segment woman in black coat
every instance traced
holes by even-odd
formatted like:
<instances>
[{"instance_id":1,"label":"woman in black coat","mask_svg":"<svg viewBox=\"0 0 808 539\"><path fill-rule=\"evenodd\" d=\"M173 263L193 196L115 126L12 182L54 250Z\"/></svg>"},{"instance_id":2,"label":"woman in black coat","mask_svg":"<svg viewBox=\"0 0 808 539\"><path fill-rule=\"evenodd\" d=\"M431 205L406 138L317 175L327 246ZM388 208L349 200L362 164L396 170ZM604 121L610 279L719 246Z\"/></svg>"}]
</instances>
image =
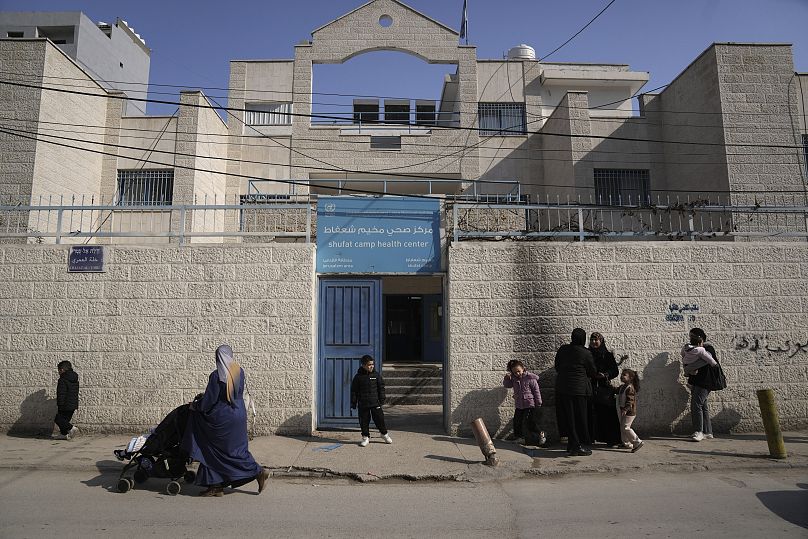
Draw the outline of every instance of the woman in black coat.
<instances>
[{"instance_id":1,"label":"woman in black coat","mask_svg":"<svg viewBox=\"0 0 808 539\"><path fill-rule=\"evenodd\" d=\"M592 440L601 442L610 445L621 445L621 440L619 420L614 400L614 390L609 382L618 376L618 367L612 352L607 349L603 335L597 332L593 332L590 337L589 349L592 354L597 372L592 379L593 397L591 401L589 421L590 433Z\"/></svg>"},{"instance_id":2,"label":"woman in black coat","mask_svg":"<svg viewBox=\"0 0 808 539\"><path fill-rule=\"evenodd\" d=\"M588 425L588 401L592 394L591 378L597 375L592 355L586 348L586 332L579 327L572 331L571 343L561 346L556 355L554 365L557 374L555 387L556 409L560 433L566 433L568 438L567 451L571 456L582 456L591 455L591 451L582 445L591 443Z\"/></svg>"}]
</instances>

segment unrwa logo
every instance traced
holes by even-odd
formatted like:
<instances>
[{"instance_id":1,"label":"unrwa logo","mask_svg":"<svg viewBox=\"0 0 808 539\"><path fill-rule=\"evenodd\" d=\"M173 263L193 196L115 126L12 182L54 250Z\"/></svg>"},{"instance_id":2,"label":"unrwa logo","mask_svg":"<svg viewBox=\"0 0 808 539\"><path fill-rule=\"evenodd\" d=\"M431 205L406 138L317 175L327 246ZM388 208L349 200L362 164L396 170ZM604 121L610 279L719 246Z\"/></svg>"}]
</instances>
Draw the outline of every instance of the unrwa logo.
<instances>
[{"instance_id":1,"label":"unrwa logo","mask_svg":"<svg viewBox=\"0 0 808 539\"><path fill-rule=\"evenodd\" d=\"M324 208L325 212L332 213L336 210L336 204L332 202L329 202L324 205Z\"/></svg>"}]
</instances>

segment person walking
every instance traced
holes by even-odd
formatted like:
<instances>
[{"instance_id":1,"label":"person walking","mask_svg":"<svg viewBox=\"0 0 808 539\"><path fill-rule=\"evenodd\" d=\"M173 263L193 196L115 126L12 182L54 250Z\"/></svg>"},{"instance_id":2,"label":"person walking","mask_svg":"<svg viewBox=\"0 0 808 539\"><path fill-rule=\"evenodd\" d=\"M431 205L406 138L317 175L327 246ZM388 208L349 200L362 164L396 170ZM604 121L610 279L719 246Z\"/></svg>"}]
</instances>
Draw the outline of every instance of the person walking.
<instances>
[{"instance_id":1,"label":"person walking","mask_svg":"<svg viewBox=\"0 0 808 539\"><path fill-rule=\"evenodd\" d=\"M618 390L618 402L620 413L620 418L622 442L626 447L630 447L632 453L637 451L645 444L639 438L632 428L632 424L636 417L637 411L637 394L639 393L640 383L639 376L636 371L629 369L623 369L620 378L622 384Z\"/></svg>"},{"instance_id":2,"label":"person walking","mask_svg":"<svg viewBox=\"0 0 808 539\"><path fill-rule=\"evenodd\" d=\"M375 359L369 355L364 355L361 360L361 365L352 381L350 392L352 409L358 408L358 413L362 439L359 444L361 448L369 445L370 435L369 427L371 418L378 429L385 443L392 444L392 440L388 433L385 423L384 413L382 407L385 401L385 387L382 375L375 370Z\"/></svg>"},{"instance_id":3,"label":"person walking","mask_svg":"<svg viewBox=\"0 0 808 539\"><path fill-rule=\"evenodd\" d=\"M209 376L208 385L202 398L191 403L187 426L184 433L181 445L191 458L199 462L196 483L207 488L199 494L203 497L223 497L225 487L237 488L254 480L258 482L258 493L263 492L270 472L257 463L249 451L245 404L244 399L245 376L229 345L220 345L216 351L216 368Z\"/></svg>"},{"instance_id":4,"label":"person walking","mask_svg":"<svg viewBox=\"0 0 808 539\"><path fill-rule=\"evenodd\" d=\"M590 381L597 373L591 352L586 348L586 332L580 328L574 328L571 337L571 342L560 347L555 357L554 366L557 373L556 382L556 405L561 419L566 426L568 438L567 445L567 452L572 456L584 456L591 455L591 450L584 448L582 444L591 444L587 420L588 412L588 400L592 394L592 386Z\"/></svg>"},{"instance_id":5,"label":"person walking","mask_svg":"<svg viewBox=\"0 0 808 539\"><path fill-rule=\"evenodd\" d=\"M73 369L70 361L65 360L58 363L57 367L59 374L59 379L57 383L57 413L54 420L61 434L54 436L55 439L70 440L78 434L79 429L71 423L72 416L79 407L79 380L78 375Z\"/></svg>"}]
</instances>

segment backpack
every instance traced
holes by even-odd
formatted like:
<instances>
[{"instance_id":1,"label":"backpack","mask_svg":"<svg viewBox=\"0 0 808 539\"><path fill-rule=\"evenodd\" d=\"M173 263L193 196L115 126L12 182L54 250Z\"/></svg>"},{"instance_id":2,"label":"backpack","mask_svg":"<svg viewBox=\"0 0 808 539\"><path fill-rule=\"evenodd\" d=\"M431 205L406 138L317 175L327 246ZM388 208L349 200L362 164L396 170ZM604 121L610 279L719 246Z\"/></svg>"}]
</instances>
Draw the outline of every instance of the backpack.
<instances>
[{"instance_id":1,"label":"backpack","mask_svg":"<svg viewBox=\"0 0 808 539\"><path fill-rule=\"evenodd\" d=\"M727 382L726 377L720 363L717 362L716 366L707 367L704 380L706 387L704 388L713 391L719 391L725 389L727 386Z\"/></svg>"}]
</instances>

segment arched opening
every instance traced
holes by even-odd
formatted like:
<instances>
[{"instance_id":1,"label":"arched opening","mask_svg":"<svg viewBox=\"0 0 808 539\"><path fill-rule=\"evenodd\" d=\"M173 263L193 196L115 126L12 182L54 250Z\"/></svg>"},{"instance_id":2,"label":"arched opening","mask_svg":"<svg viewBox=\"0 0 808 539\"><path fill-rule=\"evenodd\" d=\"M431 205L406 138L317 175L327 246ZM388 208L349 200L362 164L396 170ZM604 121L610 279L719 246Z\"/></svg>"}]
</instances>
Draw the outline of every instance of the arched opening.
<instances>
[{"instance_id":1,"label":"arched opening","mask_svg":"<svg viewBox=\"0 0 808 539\"><path fill-rule=\"evenodd\" d=\"M379 50L361 53L340 64L313 64L312 125L354 125L425 126L452 122L456 99L450 90L456 83L457 64L431 64L410 53L390 50Z\"/></svg>"}]
</instances>

